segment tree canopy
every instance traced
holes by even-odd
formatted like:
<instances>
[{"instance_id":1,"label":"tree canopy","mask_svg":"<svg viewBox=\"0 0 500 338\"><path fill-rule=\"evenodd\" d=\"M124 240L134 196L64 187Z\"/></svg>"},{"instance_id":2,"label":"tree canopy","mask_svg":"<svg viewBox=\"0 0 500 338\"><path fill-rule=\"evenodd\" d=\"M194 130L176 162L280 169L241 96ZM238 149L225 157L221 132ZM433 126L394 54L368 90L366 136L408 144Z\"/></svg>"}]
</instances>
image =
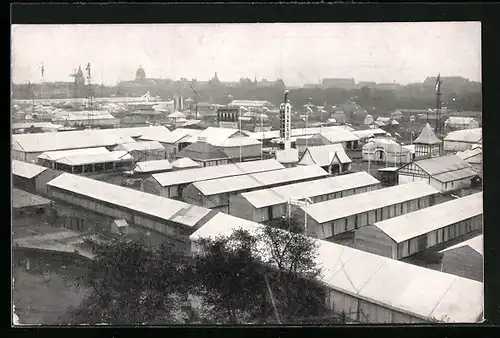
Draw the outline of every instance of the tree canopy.
<instances>
[{"instance_id":1,"label":"tree canopy","mask_svg":"<svg viewBox=\"0 0 500 338\"><path fill-rule=\"evenodd\" d=\"M103 323L116 325L133 324L204 323L222 324L263 323L277 322L281 323L296 322L302 319L321 316L328 314L325 304L325 295L317 280L321 278L319 270L315 263L316 247L314 240L301 234L303 230L296 219L284 219L274 226L264 226L254 234L238 229L229 237L206 238L196 241L198 249L194 255L187 255L166 244L157 249L149 247L142 241L117 241L107 244L95 245L96 257L90 267L87 283L92 287L92 291L77 308L72 308L62 322L76 324L82 323L91 324Z\"/></svg>"}]
</instances>

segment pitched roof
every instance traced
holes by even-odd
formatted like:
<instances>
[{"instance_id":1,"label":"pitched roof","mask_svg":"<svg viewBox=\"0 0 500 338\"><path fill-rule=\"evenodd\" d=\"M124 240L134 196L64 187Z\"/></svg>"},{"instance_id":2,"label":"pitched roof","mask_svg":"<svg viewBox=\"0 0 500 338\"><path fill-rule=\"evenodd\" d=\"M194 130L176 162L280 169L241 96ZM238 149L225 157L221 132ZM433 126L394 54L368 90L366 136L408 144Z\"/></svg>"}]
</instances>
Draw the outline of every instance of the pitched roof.
<instances>
[{"instance_id":1,"label":"pitched roof","mask_svg":"<svg viewBox=\"0 0 500 338\"><path fill-rule=\"evenodd\" d=\"M377 129L358 130L352 131L352 133L361 139L368 138L372 136L379 135L386 135L387 132L381 129Z\"/></svg>"},{"instance_id":2,"label":"pitched roof","mask_svg":"<svg viewBox=\"0 0 500 338\"><path fill-rule=\"evenodd\" d=\"M286 203L288 199L292 197L297 199L308 198L330 194L356 188L374 185L380 183L377 179L363 171L350 174L330 177L304 182L290 184L272 188L258 190L241 194L242 197L249 201L255 208L259 208Z\"/></svg>"},{"instance_id":3,"label":"pitched roof","mask_svg":"<svg viewBox=\"0 0 500 338\"><path fill-rule=\"evenodd\" d=\"M145 151L160 150L164 150L165 148L157 141L140 141L136 142L128 143L121 144L117 146L112 150L116 151L123 150L128 152L137 151Z\"/></svg>"},{"instance_id":4,"label":"pitched roof","mask_svg":"<svg viewBox=\"0 0 500 338\"><path fill-rule=\"evenodd\" d=\"M227 159L228 157L223 151L210 144L206 142L195 142L186 147L182 150L175 156L178 158L189 158L195 160L201 160L203 161L221 159Z\"/></svg>"},{"instance_id":5,"label":"pitched roof","mask_svg":"<svg viewBox=\"0 0 500 338\"><path fill-rule=\"evenodd\" d=\"M375 223L378 228L391 238L394 242L399 243L424 235L431 232L483 214L483 194L481 192L438 204L432 206ZM433 221L429 222L430 218Z\"/></svg>"},{"instance_id":6,"label":"pitched roof","mask_svg":"<svg viewBox=\"0 0 500 338\"><path fill-rule=\"evenodd\" d=\"M180 224L190 227L194 226L211 211L208 209L167 198L142 192L134 189L127 188L104 182L95 180L81 176L64 173L48 183L48 186L57 188L68 191L76 195L80 195L109 204L119 206L126 209Z\"/></svg>"},{"instance_id":7,"label":"pitched roof","mask_svg":"<svg viewBox=\"0 0 500 338\"><path fill-rule=\"evenodd\" d=\"M413 163L429 174L435 179L441 182L447 182L475 176L476 172L472 168L470 164L463 160L458 156L453 154L453 155L442 156L419 160L414 162Z\"/></svg>"},{"instance_id":8,"label":"pitched roof","mask_svg":"<svg viewBox=\"0 0 500 338\"><path fill-rule=\"evenodd\" d=\"M421 168L426 172L431 175L435 175L440 174L451 171L469 168L471 167L469 164L456 155L452 154L451 155L429 158L415 161L414 163Z\"/></svg>"},{"instance_id":9,"label":"pitched roof","mask_svg":"<svg viewBox=\"0 0 500 338\"><path fill-rule=\"evenodd\" d=\"M163 160L159 160L140 162L136 163L136 164L133 169L134 172L143 173L153 172L160 171L165 171L170 170L172 169L172 165L169 160L165 159Z\"/></svg>"},{"instance_id":10,"label":"pitched roof","mask_svg":"<svg viewBox=\"0 0 500 338\"><path fill-rule=\"evenodd\" d=\"M471 248L475 251L482 255L483 255L484 250L483 249L483 236L482 234L462 242L447 248L439 252L440 253L444 253L448 251L456 249L462 247L467 246Z\"/></svg>"},{"instance_id":11,"label":"pitched roof","mask_svg":"<svg viewBox=\"0 0 500 338\"><path fill-rule=\"evenodd\" d=\"M472 117L464 117L454 116L450 116L446 121L447 124L456 125L464 125L469 124L475 121L476 120Z\"/></svg>"},{"instance_id":12,"label":"pitched roof","mask_svg":"<svg viewBox=\"0 0 500 338\"><path fill-rule=\"evenodd\" d=\"M224 193L229 193L247 189L262 188L273 185L279 184L290 183L310 179L329 176L327 172L317 165L309 165L307 166L301 166L282 169L237 176L220 178L192 183L194 187L206 196Z\"/></svg>"},{"instance_id":13,"label":"pitched roof","mask_svg":"<svg viewBox=\"0 0 500 338\"><path fill-rule=\"evenodd\" d=\"M12 148L16 150L27 152L40 152L97 147L110 146L125 143L135 142L128 134L130 131L121 131L121 129L105 129L103 130L90 130L48 133L20 134L12 135ZM130 128L122 128L125 130Z\"/></svg>"},{"instance_id":14,"label":"pitched roof","mask_svg":"<svg viewBox=\"0 0 500 338\"><path fill-rule=\"evenodd\" d=\"M48 205L52 202L47 199L40 196L29 193L25 191L14 188L12 190L12 205L13 209L18 209L33 206L37 206Z\"/></svg>"},{"instance_id":15,"label":"pitched roof","mask_svg":"<svg viewBox=\"0 0 500 338\"><path fill-rule=\"evenodd\" d=\"M483 152L481 147L474 147L476 148L466 150L464 151L458 152L455 154L465 161L471 164L478 164L482 163L482 160Z\"/></svg>"},{"instance_id":16,"label":"pitched roof","mask_svg":"<svg viewBox=\"0 0 500 338\"><path fill-rule=\"evenodd\" d=\"M104 147L98 147L94 148L90 148L74 149L68 150L56 151L44 152L36 158L46 160L55 161L64 157L73 156L84 155L105 154L110 152Z\"/></svg>"},{"instance_id":17,"label":"pitched roof","mask_svg":"<svg viewBox=\"0 0 500 338\"><path fill-rule=\"evenodd\" d=\"M333 160L335 155L336 155L339 161L344 164L352 162L346 153L342 145L340 144L332 144L328 145L309 147L304 154L298 163L301 164L302 159L309 155L314 163L322 167L327 166L331 164Z\"/></svg>"},{"instance_id":18,"label":"pitched roof","mask_svg":"<svg viewBox=\"0 0 500 338\"><path fill-rule=\"evenodd\" d=\"M427 122L420 134L413 142L414 143L431 145L436 144L440 144L441 142L436 136L430 125Z\"/></svg>"},{"instance_id":19,"label":"pitched roof","mask_svg":"<svg viewBox=\"0 0 500 338\"><path fill-rule=\"evenodd\" d=\"M373 210L426 196L437 194L439 191L427 184L421 181L403 184L350 196L309 205L305 211L317 222L321 224L327 222Z\"/></svg>"},{"instance_id":20,"label":"pitched roof","mask_svg":"<svg viewBox=\"0 0 500 338\"><path fill-rule=\"evenodd\" d=\"M112 152L100 154L82 155L64 157L57 160L56 163L64 164L72 166L77 165L94 164L101 163L114 162L134 160L133 159L132 155L125 151L112 151Z\"/></svg>"},{"instance_id":21,"label":"pitched roof","mask_svg":"<svg viewBox=\"0 0 500 338\"><path fill-rule=\"evenodd\" d=\"M428 320L432 317L444 322L454 323L473 322L479 321L483 311L483 283L457 276L403 262L352 248L327 241L314 239L317 246L316 262L321 271L321 280L330 288L338 292L416 317ZM263 225L222 213L219 213L189 237L192 242L202 238L216 238L220 236L229 237L236 229L243 229L255 234ZM269 250L259 250L261 254Z\"/></svg>"},{"instance_id":22,"label":"pitched roof","mask_svg":"<svg viewBox=\"0 0 500 338\"><path fill-rule=\"evenodd\" d=\"M12 175L30 179L34 177L47 170L49 170L47 168L29 163L16 160L12 160Z\"/></svg>"},{"instance_id":23,"label":"pitched roof","mask_svg":"<svg viewBox=\"0 0 500 338\"><path fill-rule=\"evenodd\" d=\"M482 139L482 128L475 128L471 129L467 129L450 132L445 138L445 141L474 143L478 143L483 140Z\"/></svg>"},{"instance_id":24,"label":"pitched roof","mask_svg":"<svg viewBox=\"0 0 500 338\"><path fill-rule=\"evenodd\" d=\"M200 133L190 138L189 142L193 143L198 141L199 138L203 138L206 142L212 144L216 144L220 143L233 136L238 137L239 129L225 128L212 127L208 127ZM243 130L241 132L244 138L249 133Z\"/></svg>"},{"instance_id":25,"label":"pitched roof","mask_svg":"<svg viewBox=\"0 0 500 338\"><path fill-rule=\"evenodd\" d=\"M281 169L284 169L284 166L274 159L269 159L267 160L262 160L237 163L215 166L201 168L191 169L189 171L161 173L153 175L154 179L163 187L189 183L211 179L234 176L243 175L251 173L262 172Z\"/></svg>"},{"instance_id":26,"label":"pitched roof","mask_svg":"<svg viewBox=\"0 0 500 338\"><path fill-rule=\"evenodd\" d=\"M200 167L200 164L196 162L189 158L180 158L172 162L172 166L176 168L189 168Z\"/></svg>"},{"instance_id":27,"label":"pitched roof","mask_svg":"<svg viewBox=\"0 0 500 338\"><path fill-rule=\"evenodd\" d=\"M337 127L333 128L331 127L325 131L321 131L320 134L332 143L338 143L342 142L355 141L359 140L358 136L357 136L352 132L342 127Z\"/></svg>"}]
</instances>

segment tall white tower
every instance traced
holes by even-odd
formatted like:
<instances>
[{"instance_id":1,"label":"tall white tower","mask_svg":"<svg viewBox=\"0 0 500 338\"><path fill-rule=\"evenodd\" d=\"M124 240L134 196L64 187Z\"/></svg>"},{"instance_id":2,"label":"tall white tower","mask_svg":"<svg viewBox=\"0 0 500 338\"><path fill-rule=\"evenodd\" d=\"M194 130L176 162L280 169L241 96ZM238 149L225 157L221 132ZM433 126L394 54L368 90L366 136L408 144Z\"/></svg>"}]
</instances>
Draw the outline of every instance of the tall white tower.
<instances>
[{"instance_id":1,"label":"tall white tower","mask_svg":"<svg viewBox=\"0 0 500 338\"><path fill-rule=\"evenodd\" d=\"M284 102L280 106L280 142L283 146L283 149L278 150L276 154L276 159L286 167L290 167L296 165L298 161L298 150L291 148L291 104L287 101L288 91L286 89Z\"/></svg>"}]
</instances>

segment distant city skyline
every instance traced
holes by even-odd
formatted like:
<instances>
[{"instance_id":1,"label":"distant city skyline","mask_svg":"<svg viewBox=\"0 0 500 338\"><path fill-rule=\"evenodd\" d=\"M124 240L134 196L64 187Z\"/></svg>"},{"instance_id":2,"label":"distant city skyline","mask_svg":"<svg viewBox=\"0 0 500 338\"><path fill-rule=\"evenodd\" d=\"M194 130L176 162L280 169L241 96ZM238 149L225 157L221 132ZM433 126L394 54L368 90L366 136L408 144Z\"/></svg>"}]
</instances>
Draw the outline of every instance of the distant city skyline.
<instances>
[{"instance_id":1,"label":"distant city skyline","mask_svg":"<svg viewBox=\"0 0 500 338\"><path fill-rule=\"evenodd\" d=\"M456 22L434 23L360 23L240 24L124 25L12 25L12 83L39 83L41 79L40 66L44 65L44 78L46 82L72 81L71 75L79 65L85 71L86 64L91 62L93 83L114 85L118 82L134 80L137 68L142 65L148 78L170 78L176 80L183 78L207 81L217 72L220 81L237 81L242 77L260 80L265 78L271 82L281 77L287 86L302 86L306 84L320 83L323 78L354 78L357 82L396 83L403 84L423 82L427 76L461 76L473 81L481 81L481 26L479 22Z\"/></svg>"}]
</instances>

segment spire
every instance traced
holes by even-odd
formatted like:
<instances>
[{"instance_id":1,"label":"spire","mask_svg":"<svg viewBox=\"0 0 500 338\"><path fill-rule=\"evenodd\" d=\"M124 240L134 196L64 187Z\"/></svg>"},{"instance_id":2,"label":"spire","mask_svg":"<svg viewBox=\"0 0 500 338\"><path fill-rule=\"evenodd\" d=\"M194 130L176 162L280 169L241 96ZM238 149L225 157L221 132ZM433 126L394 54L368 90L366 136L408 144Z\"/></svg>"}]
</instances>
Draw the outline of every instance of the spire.
<instances>
[{"instance_id":1,"label":"spire","mask_svg":"<svg viewBox=\"0 0 500 338\"><path fill-rule=\"evenodd\" d=\"M430 123L426 123L426 124L419 135L413 142L413 143L420 144L432 145L436 144L440 144L442 142L436 136L432 128L429 124Z\"/></svg>"}]
</instances>

